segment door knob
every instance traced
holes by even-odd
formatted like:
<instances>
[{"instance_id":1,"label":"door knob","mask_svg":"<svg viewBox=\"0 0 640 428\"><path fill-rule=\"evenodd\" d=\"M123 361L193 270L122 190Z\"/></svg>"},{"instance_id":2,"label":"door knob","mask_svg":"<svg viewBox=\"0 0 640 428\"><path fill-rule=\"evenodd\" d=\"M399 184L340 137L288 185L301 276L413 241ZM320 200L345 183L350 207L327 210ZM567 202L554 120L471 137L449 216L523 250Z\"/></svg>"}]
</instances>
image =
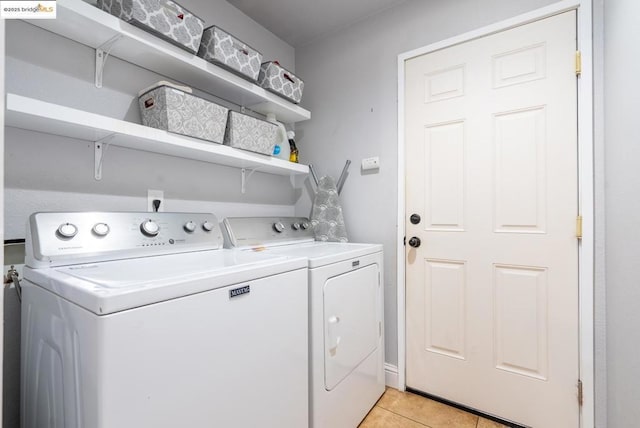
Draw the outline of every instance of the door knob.
<instances>
[{"instance_id":1,"label":"door knob","mask_svg":"<svg viewBox=\"0 0 640 428\"><path fill-rule=\"evenodd\" d=\"M421 242L420 238L416 237L413 237L409 239L409 244L411 247L416 248L420 247L421 243Z\"/></svg>"},{"instance_id":2,"label":"door knob","mask_svg":"<svg viewBox=\"0 0 640 428\"><path fill-rule=\"evenodd\" d=\"M416 214L412 214L410 217L410 222L415 225L420 223L421 219L420 215Z\"/></svg>"}]
</instances>

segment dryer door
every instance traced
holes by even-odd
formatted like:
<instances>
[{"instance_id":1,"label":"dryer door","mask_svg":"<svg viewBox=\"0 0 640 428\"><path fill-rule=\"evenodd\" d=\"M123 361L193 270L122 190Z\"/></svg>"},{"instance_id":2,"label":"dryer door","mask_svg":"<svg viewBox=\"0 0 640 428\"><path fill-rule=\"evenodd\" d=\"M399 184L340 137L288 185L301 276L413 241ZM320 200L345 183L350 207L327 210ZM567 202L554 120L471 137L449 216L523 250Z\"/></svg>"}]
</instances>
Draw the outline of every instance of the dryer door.
<instances>
[{"instance_id":1,"label":"dryer door","mask_svg":"<svg viewBox=\"0 0 640 428\"><path fill-rule=\"evenodd\" d=\"M360 363L376 349L380 333L379 298L378 275L379 269L377 263L333 277L327 280L324 286L324 336L325 390L330 391L359 366Z\"/></svg>"}]
</instances>

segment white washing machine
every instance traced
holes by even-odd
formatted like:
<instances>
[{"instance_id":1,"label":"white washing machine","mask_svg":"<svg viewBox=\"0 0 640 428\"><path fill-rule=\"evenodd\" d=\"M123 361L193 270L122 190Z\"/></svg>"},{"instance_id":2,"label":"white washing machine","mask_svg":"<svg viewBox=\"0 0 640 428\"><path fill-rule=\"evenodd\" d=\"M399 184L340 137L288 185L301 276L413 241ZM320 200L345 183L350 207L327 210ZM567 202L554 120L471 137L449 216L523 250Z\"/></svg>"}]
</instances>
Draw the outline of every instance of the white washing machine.
<instances>
[{"instance_id":1,"label":"white washing machine","mask_svg":"<svg viewBox=\"0 0 640 428\"><path fill-rule=\"evenodd\" d=\"M310 327L310 425L314 428L356 428L384 392L383 294L382 279L383 254L381 245L366 244L316 242L307 218L287 218L226 218L223 222L228 246L238 249L240 253L265 253L308 258Z\"/></svg>"},{"instance_id":2,"label":"white washing machine","mask_svg":"<svg viewBox=\"0 0 640 428\"><path fill-rule=\"evenodd\" d=\"M222 232L213 214L153 213L92 213L38 213L29 217L26 265L23 282L22 339L22 428L158 428L162 427L295 428L308 426L308 323L307 260L222 249Z\"/></svg>"}]
</instances>

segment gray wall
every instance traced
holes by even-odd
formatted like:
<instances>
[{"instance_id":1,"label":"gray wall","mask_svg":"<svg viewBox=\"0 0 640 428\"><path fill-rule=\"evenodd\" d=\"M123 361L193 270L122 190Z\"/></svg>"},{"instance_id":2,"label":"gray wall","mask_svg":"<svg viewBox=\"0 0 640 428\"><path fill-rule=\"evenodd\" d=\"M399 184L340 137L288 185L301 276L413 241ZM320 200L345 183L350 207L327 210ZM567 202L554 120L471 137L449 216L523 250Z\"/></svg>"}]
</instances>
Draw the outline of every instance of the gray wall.
<instances>
[{"instance_id":1,"label":"gray wall","mask_svg":"<svg viewBox=\"0 0 640 428\"><path fill-rule=\"evenodd\" d=\"M11 128L7 128L5 151L5 239L24 238L26 217L33 212L43 210L147 210L147 189L164 190L166 211L192 211L215 212L218 216L293 215L296 191L289 177L255 173L248 182L246 194L241 194L239 169L115 147L107 148L103 165L103 179L97 182L93 177L93 143ZM105 70L103 89L97 89L93 83L95 54L93 50L25 23L16 21L7 21L6 91L134 122L139 122L136 95L139 90L167 78L115 58L109 58ZM279 59L284 66L293 69L295 65L294 49L259 25L224 0L181 0L182 4L210 24L217 24L259 50L269 59ZM5 308L4 412L3 419L5 428L17 427L19 414L19 306L13 290L8 290Z\"/></svg>"},{"instance_id":2,"label":"gray wall","mask_svg":"<svg viewBox=\"0 0 640 428\"><path fill-rule=\"evenodd\" d=\"M385 312L386 362L397 365L396 258L397 174L397 54L423 46L553 3L553 0L528 0L524 1L496 0L477 1L473 0L412 0L307 46L296 53L296 71L305 81L304 107L312 111L313 120L299 124L296 128L302 161L313 163L320 174L338 176L346 159L351 159L354 164L341 196L349 238L353 241L384 243L385 256ZM360 159L380 155L381 168L377 174L360 173ZM296 205L297 214L307 215L310 210L309 192L303 192Z\"/></svg>"},{"instance_id":3,"label":"gray wall","mask_svg":"<svg viewBox=\"0 0 640 428\"><path fill-rule=\"evenodd\" d=\"M640 382L640 359L637 354L640 347L640 312L637 307L640 300L640 264L637 257L640 252L640 227L637 222L640 209L640 175L638 167L640 160L640 144L637 127L640 110L637 82L640 75L640 60L637 55L640 38L640 27L637 21L640 16L640 3L636 0L604 0L604 51L605 65L604 96L606 180L606 230L607 338L608 428L623 428L637 426L640 420Z\"/></svg>"}]
</instances>

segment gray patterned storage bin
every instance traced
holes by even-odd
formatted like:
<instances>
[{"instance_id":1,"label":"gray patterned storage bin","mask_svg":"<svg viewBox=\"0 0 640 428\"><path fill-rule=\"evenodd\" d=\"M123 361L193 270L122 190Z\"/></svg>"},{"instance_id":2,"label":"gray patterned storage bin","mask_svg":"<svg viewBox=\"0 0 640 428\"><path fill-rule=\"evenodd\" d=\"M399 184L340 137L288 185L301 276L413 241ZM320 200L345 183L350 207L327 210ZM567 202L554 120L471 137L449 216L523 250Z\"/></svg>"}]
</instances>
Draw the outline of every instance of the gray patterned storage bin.
<instances>
[{"instance_id":1,"label":"gray patterned storage bin","mask_svg":"<svg viewBox=\"0 0 640 428\"><path fill-rule=\"evenodd\" d=\"M255 82L258 77L262 60L262 54L218 27L212 26L204 30L203 35L197 55L210 62L220 65L241 76L250 79Z\"/></svg>"},{"instance_id":2,"label":"gray patterned storage bin","mask_svg":"<svg viewBox=\"0 0 640 428\"><path fill-rule=\"evenodd\" d=\"M170 86L166 82L162 82L143 92L139 97L139 104L143 125L164 130L221 144L223 144L228 114L228 109Z\"/></svg>"},{"instance_id":3,"label":"gray patterned storage bin","mask_svg":"<svg viewBox=\"0 0 640 428\"><path fill-rule=\"evenodd\" d=\"M139 27L176 45L192 53L196 53L199 47L205 22L175 2L168 0L98 0L97 5L100 8L121 19Z\"/></svg>"},{"instance_id":4,"label":"gray patterned storage bin","mask_svg":"<svg viewBox=\"0 0 640 428\"><path fill-rule=\"evenodd\" d=\"M229 111L229 118L227 122L227 128L224 143L229 146L250 151L267 155L272 155L276 143L278 128L275 124L233 111Z\"/></svg>"},{"instance_id":5,"label":"gray patterned storage bin","mask_svg":"<svg viewBox=\"0 0 640 428\"><path fill-rule=\"evenodd\" d=\"M262 63L258 80L260 86L286 98L295 103L299 103L301 99L304 86L304 82L293 74L285 69L276 61Z\"/></svg>"}]
</instances>

